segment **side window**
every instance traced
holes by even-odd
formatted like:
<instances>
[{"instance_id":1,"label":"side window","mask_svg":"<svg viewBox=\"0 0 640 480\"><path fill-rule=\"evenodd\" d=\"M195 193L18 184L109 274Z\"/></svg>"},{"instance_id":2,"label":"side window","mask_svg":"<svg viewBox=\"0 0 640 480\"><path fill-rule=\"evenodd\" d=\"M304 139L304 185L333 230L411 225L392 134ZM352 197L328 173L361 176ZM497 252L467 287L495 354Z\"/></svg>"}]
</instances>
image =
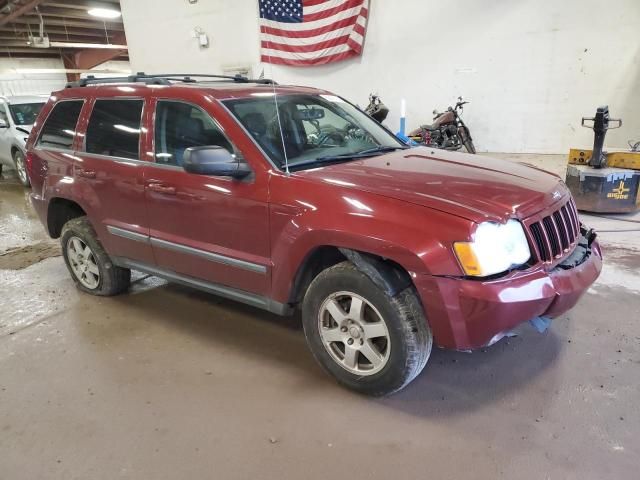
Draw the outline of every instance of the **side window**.
<instances>
[{"instance_id":1,"label":"side window","mask_svg":"<svg viewBox=\"0 0 640 480\"><path fill-rule=\"evenodd\" d=\"M135 159L139 159L139 145L143 100L133 99L122 99L120 100L96 100L88 125L86 135L86 152L103 155Z\"/></svg>"},{"instance_id":2,"label":"side window","mask_svg":"<svg viewBox=\"0 0 640 480\"><path fill-rule=\"evenodd\" d=\"M6 107L4 103L0 103L0 120L4 120L4 121L8 126L9 124L8 116L6 111Z\"/></svg>"},{"instance_id":3,"label":"side window","mask_svg":"<svg viewBox=\"0 0 640 480\"><path fill-rule=\"evenodd\" d=\"M184 152L188 147L205 146L221 146L233 154L233 147L221 130L209 115L198 107L182 102L159 100L157 103L155 121L155 155L157 164L181 166Z\"/></svg>"},{"instance_id":4,"label":"side window","mask_svg":"<svg viewBox=\"0 0 640 480\"><path fill-rule=\"evenodd\" d=\"M44 123L39 139L36 146L47 148L53 148L72 149L78 118L83 105L83 100L75 100L73 101L62 101L56 104Z\"/></svg>"}]
</instances>

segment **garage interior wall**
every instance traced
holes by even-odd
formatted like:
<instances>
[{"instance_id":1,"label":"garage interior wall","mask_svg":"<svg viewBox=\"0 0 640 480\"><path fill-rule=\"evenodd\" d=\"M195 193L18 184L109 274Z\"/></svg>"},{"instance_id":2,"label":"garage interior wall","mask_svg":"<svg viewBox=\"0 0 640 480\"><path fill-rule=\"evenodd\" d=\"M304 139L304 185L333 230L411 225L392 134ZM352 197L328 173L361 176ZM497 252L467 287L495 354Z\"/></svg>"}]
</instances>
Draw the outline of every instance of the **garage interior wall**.
<instances>
[{"instance_id":1,"label":"garage interior wall","mask_svg":"<svg viewBox=\"0 0 640 480\"><path fill-rule=\"evenodd\" d=\"M626 147L628 138L640 139L640 2L636 0L515 0L458 0L451 2L416 0L372 0L364 56L338 64L309 68L281 67L260 64L259 55L257 0L200 0L195 2L168 0L120 0L133 70L151 73L173 72L218 73L248 66L257 77L262 70L276 81L327 88L365 107L369 92L377 92L392 110L386 124L397 131L401 97L407 100L407 127L431 122L433 108L443 109L461 95L471 102L463 113L479 151L499 152L566 153L570 146L591 146L594 133L580 127L581 116L592 116L599 105L608 104L613 117L623 117L624 127L609 133L607 146ZM201 49L192 33L197 26L209 35L210 47Z\"/></svg>"},{"instance_id":2,"label":"garage interior wall","mask_svg":"<svg viewBox=\"0 0 640 480\"><path fill-rule=\"evenodd\" d=\"M48 59L26 58L0 58L0 95L7 96L29 94L46 94L64 87L66 80L66 76L63 70L64 66L61 60L54 58ZM60 72L37 74L27 73L22 71L33 69L60 69Z\"/></svg>"},{"instance_id":3,"label":"garage interior wall","mask_svg":"<svg viewBox=\"0 0 640 480\"><path fill-rule=\"evenodd\" d=\"M61 59L15 58L0 58L0 96L46 94L64 88L67 82L67 78L64 72L64 65ZM126 61L109 61L90 69L95 73L83 73L83 77L91 74L100 77L130 74L130 63ZM60 70L57 72L49 72L33 73L33 70ZM107 71L115 73L99 73L103 71Z\"/></svg>"}]
</instances>

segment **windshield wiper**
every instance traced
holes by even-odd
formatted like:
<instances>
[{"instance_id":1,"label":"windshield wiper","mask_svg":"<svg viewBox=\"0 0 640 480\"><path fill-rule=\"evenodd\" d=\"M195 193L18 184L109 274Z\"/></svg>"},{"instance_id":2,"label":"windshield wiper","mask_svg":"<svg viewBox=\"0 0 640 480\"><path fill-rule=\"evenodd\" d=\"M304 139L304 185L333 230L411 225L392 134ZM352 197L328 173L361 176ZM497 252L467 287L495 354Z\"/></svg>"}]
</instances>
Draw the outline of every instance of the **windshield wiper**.
<instances>
[{"instance_id":1,"label":"windshield wiper","mask_svg":"<svg viewBox=\"0 0 640 480\"><path fill-rule=\"evenodd\" d=\"M397 146L398 147L390 146L380 146L360 151L320 157L288 165L290 168L295 169L301 167L317 164L347 161L356 159L376 156L380 154L397 150L403 150L411 147Z\"/></svg>"}]
</instances>

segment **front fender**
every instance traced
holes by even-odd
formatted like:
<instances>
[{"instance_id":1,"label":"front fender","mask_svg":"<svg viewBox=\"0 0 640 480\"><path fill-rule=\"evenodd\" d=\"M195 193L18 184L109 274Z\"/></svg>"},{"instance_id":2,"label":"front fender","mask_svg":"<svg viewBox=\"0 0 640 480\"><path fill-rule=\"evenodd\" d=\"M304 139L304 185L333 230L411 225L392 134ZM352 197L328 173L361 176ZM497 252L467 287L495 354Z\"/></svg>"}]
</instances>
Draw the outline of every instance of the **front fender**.
<instances>
[{"instance_id":1,"label":"front fender","mask_svg":"<svg viewBox=\"0 0 640 480\"><path fill-rule=\"evenodd\" d=\"M470 221L428 208L365 192L348 191L348 202L339 200L345 198L335 186L328 192L307 183L306 187L297 192L297 199L293 203L290 196L283 196L283 203L270 202L272 259L272 295L277 301L286 302L292 289L294 280L299 268L316 249L329 246L375 255L395 262L412 275L462 275L461 270L451 250L452 243L466 238L471 227Z\"/></svg>"}]
</instances>

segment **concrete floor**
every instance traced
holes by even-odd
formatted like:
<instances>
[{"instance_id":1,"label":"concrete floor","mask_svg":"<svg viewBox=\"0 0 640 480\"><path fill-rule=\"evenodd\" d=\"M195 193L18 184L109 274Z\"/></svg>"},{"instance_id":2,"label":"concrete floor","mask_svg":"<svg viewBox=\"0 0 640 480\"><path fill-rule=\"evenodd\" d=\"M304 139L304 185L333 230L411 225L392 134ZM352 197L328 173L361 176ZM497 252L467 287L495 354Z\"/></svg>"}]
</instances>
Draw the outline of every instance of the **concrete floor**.
<instances>
[{"instance_id":1,"label":"concrete floor","mask_svg":"<svg viewBox=\"0 0 640 480\"><path fill-rule=\"evenodd\" d=\"M640 463L640 272L640 227L635 223L583 217L587 222L605 230L601 235L606 257L604 273L575 309L556 321L542 336L526 325L519 329L519 335L472 354L435 350L424 372L406 390L388 399L367 399L340 388L318 368L308 351L297 319L281 318L247 307L139 275L130 294L112 298L93 297L76 292L55 244L48 240L28 204L28 194L13 179L0 179L0 478L13 480L41 478L144 479L209 478L241 479L364 478L612 479L636 477ZM525 159L561 172L565 157L529 157Z\"/></svg>"}]
</instances>

